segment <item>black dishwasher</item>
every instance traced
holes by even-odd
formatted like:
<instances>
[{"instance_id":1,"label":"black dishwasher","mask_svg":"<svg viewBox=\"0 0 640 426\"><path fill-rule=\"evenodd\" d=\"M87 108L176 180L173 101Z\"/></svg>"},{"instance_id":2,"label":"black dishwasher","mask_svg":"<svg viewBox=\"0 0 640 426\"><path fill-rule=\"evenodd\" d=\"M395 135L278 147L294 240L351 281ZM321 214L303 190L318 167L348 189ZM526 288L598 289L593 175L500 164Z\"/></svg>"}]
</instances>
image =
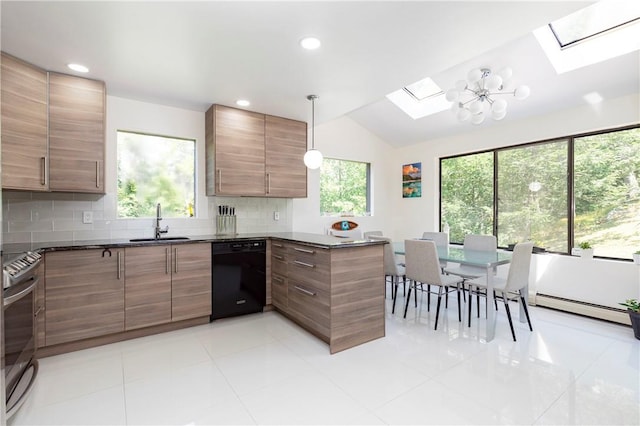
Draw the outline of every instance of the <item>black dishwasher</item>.
<instances>
[{"instance_id":1,"label":"black dishwasher","mask_svg":"<svg viewBox=\"0 0 640 426\"><path fill-rule=\"evenodd\" d=\"M246 241L224 242L212 242L212 313L210 317L211 321L222 318L258 312L262 312L266 302L266 240L248 240Z\"/></svg>"}]
</instances>

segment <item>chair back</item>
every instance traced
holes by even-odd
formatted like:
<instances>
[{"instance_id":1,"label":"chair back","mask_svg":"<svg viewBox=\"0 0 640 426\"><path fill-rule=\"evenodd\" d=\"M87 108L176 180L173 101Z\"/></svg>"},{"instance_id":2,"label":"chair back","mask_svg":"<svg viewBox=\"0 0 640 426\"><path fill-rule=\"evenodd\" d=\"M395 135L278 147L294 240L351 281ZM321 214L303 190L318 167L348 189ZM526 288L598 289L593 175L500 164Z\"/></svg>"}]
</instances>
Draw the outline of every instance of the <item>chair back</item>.
<instances>
[{"instance_id":1,"label":"chair back","mask_svg":"<svg viewBox=\"0 0 640 426\"><path fill-rule=\"evenodd\" d=\"M487 235L469 234L465 236L463 246L464 244L464 249L479 251L497 251L497 238L493 235Z\"/></svg>"},{"instance_id":2,"label":"chair back","mask_svg":"<svg viewBox=\"0 0 640 426\"><path fill-rule=\"evenodd\" d=\"M511 292L516 292L525 287L528 283L533 246L533 242L527 242L523 243L518 243L514 248L512 259L509 268L505 290Z\"/></svg>"},{"instance_id":3,"label":"chair back","mask_svg":"<svg viewBox=\"0 0 640 426\"><path fill-rule=\"evenodd\" d=\"M443 232L423 232L422 238L424 239L433 240L438 247L447 247L449 244L449 237L447 233Z\"/></svg>"},{"instance_id":4,"label":"chair back","mask_svg":"<svg viewBox=\"0 0 640 426\"><path fill-rule=\"evenodd\" d=\"M364 239L369 239L370 236L381 236L383 235L382 231L365 231L363 235Z\"/></svg>"},{"instance_id":5,"label":"chair back","mask_svg":"<svg viewBox=\"0 0 640 426\"><path fill-rule=\"evenodd\" d=\"M437 248L434 241L426 240L405 240L405 254L406 276L409 279L426 284L441 285L441 270L438 258Z\"/></svg>"},{"instance_id":6,"label":"chair back","mask_svg":"<svg viewBox=\"0 0 640 426\"><path fill-rule=\"evenodd\" d=\"M398 263L397 265L395 254L391 243L391 239L387 237L379 236L375 235L371 235L368 239L379 241L384 241L388 243L383 245L383 253L384 271L385 275L395 276L399 276Z\"/></svg>"}]
</instances>

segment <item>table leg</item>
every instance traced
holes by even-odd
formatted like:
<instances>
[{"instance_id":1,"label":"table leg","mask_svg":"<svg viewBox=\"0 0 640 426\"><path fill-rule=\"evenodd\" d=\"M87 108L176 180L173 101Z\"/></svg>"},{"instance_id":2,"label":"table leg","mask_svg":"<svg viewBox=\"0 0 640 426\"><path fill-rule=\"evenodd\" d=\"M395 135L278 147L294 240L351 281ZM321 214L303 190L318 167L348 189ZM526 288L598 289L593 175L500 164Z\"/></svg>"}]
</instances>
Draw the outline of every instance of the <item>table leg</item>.
<instances>
[{"instance_id":1,"label":"table leg","mask_svg":"<svg viewBox=\"0 0 640 426\"><path fill-rule=\"evenodd\" d=\"M487 279L487 289L486 302L487 306L486 337L486 341L488 342L494 339L495 335L496 321L496 315L494 307L493 275L491 267L488 267L486 275Z\"/></svg>"}]
</instances>

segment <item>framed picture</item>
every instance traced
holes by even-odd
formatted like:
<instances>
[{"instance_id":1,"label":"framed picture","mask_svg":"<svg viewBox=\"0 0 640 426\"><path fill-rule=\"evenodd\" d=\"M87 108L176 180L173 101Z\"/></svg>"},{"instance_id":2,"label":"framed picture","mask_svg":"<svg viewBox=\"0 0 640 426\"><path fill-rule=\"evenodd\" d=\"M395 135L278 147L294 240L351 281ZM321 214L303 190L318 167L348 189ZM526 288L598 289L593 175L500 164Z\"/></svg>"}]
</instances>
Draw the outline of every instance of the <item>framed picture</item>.
<instances>
[{"instance_id":1,"label":"framed picture","mask_svg":"<svg viewBox=\"0 0 640 426\"><path fill-rule=\"evenodd\" d=\"M404 164L402 170L402 188L403 198L414 198L421 197L421 162L416 163Z\"/></svg>"}]
</instances>

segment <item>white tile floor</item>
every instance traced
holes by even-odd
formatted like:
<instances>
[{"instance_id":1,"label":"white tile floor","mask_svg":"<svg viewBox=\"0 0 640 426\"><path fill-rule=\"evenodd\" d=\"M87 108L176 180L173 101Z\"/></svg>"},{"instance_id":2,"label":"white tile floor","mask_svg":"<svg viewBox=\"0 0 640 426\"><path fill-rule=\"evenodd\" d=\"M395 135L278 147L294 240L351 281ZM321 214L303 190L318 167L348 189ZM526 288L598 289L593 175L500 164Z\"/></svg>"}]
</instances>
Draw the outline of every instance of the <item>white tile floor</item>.
<instances>
[{"instance_id":1,"label":"white tile floor","mask_svg":"<svg viewBox=\"0 0 640 426\"><path fill-rule=\"evenodd\" d=\"M47 425L97 424L122 425L163 424L522 424L640 424L640 343L634 337L631 328L534 307L530 308L535 332L529 332L525 324L516 323L517 343L512 342L503 309L498 313L497 338L488 344L483 341L484 322L474 318L471 329L458 323L454 300L437 331L432 330L434 312L428 313L422 301L418 311L410 307L406 321L399 312L387 315L386 337L331 356L326 345L275 312L222 320L206 325L43 359L35 390L20 411L8 423L13 426L32 424Z\"/></svg>"}]
</instances>

